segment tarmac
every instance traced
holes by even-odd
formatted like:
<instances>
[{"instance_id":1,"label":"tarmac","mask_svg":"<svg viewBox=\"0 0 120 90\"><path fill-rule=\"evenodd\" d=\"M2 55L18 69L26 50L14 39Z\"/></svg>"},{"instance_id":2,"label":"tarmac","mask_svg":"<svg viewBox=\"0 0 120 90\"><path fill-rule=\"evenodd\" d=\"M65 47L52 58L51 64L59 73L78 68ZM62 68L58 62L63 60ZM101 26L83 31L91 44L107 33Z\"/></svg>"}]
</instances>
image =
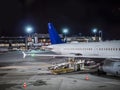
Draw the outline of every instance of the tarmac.
<instances>
[{"instance_id":1,"label":"tarmac","mask_svg":"<svg viewBox=\"0 0 120 90\"><path fill-rule=\"evenodd\" d=\"M79 73L75 74L73 73L69 74L53 75L52 76L51 71L48 70L48 67L52 65L52 63L57 63L64 62L64 59L62 58L43 57L26 57L24 60L22 57L22 52L20 51L15 51L13 52L9 52L1 54L0 55L0 90L120 90L120 79L119 77L107 76L98 76L97 74L85 73Z\"/></svg>"}]
</instances>

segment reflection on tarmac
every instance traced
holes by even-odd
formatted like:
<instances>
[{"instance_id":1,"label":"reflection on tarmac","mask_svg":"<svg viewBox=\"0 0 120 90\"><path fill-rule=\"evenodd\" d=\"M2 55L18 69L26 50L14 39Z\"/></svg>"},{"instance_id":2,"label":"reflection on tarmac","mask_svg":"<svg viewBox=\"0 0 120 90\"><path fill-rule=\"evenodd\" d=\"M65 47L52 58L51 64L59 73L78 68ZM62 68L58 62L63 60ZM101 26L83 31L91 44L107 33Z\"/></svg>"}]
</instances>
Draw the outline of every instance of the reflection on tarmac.
<instances>
[{"instance_id":1,"label":"reflection on tarmac","mask_svg":"<svg viewBox=\"0 0 120 90\"><path fill-rule=\"evenodd\" d=\"M62 58L57 58L57 59L50 57L27 57L23 59L22 56L22 52L20 51L13 51L15 52L11 52L5 53L0 55L0 90L20 90L24 89L23 85L25 81L26 83L26 90L120 90L120 79L117 77L111 77L107 78L108 76L97 76L97 74L84 73L82 74L70 74L56 75L52 75L48 68L53 62L59 63L64 61L64 59ZM86 75L88 78L88 80L86 80Z\"/></svg>"}]
</instances>

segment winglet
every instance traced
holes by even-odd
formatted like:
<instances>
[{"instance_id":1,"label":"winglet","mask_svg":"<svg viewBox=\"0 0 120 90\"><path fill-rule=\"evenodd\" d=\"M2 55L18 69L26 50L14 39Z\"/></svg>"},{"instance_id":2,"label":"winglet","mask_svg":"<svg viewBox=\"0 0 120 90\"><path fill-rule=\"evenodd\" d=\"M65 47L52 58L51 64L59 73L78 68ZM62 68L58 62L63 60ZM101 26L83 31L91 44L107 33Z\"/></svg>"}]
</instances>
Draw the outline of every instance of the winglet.
<instances>
[{"instance_id":1,"label":"winglet","mask_svg":"<svg viewBox=\"0 0 120 90\"><path fill-rule=\"evenodd\" d=\"M23 57L24 59L27 55L26 56L25 52L21 52L23 53Z\"/></svg>"}]
</instances>

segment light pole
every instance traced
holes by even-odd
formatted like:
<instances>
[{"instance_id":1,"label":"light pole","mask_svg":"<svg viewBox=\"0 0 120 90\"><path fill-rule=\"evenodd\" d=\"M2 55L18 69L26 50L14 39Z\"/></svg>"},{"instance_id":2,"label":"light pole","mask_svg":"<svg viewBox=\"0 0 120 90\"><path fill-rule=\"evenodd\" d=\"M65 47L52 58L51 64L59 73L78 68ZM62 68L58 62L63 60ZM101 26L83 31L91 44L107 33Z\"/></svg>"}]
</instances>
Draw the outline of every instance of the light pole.
<instances>
[{"instance_id":1,"label":"light pole","mask_svg":"<svg viewBox=\"0 0 120 90\"><path fill-rule=\"evenodd\" d=\"M97 29L95 28L91 31L94 33L94 34L96 38Z\"/></svg>"},{"instance_id":2,"label":"light pole","mask_svg":"<svg viewBox=\"0 0 120 90\"><path fill-rule=\"evenodd\" d=\"M29 25L25 27L25 29L26 33L30 34L28 36L26 36L25 41L26 45L26 49L28 49L28 42L27 42L29 37L30 40L32 37L30 37L31 32L32 34L33 30L33 27Z\"/></svg>"},{"instance_id":3,"label":"light pole","mask_svg":"<svg viewBox=\"0 0 120 90\"><path fill-rule=\"evenodd\" d=\"M62 31L65 36L65 40L64 40L66 43L67 39L66 34L68 34L69 30L66 28L64 28L63 31Z\"/></svg>"},{"instance_id":4,"label":"light pole","mask_svg":"<svg viewBox=\"0 0 120 90\"><path fill-rule=\"evenodd\" d=\"M95 42L97 40L96 35L98 30L95 28L93 30L92 28L92 33L94 33Z\"/></svg>"},{"instance_id":5,"label":"light pole","mask_svg":"<svg viewBox=\"0 0 120 90\"><path fill-rule=\"evenodd\" d=\"M99 37L101 38L101 42L103 38L102 39L103 35L103 33L101 29L99 32Z\"/></svg>"}]
</instances>

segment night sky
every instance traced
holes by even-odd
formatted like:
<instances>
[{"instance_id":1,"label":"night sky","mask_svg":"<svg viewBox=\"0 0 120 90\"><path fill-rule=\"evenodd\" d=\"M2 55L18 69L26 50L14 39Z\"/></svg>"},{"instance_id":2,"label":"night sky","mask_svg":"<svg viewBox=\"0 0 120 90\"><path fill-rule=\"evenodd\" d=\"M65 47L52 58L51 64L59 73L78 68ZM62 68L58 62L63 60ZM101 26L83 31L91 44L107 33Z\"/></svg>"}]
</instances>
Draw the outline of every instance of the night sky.
<instances>
[{"instance_id":1,"label":"night sky","mask_svg":"<svg viewBox=\"0 0 120 90\"><path fill-rule=\"evenodd\" d=\"M84 36L94 35L90 32L94 28L98 28L98 30L102 30L103 32L104 39L120 39L120 1L118 0L0 0L0 36L21 36L26 35L25 29L24 29L26 25L30 25L34 27L34 33L48 33L48 28L47 26L48 22L52 22L60 34L61 32L62 34L62 28L67 28L70 30L69 35L72 34L77 34L82 33L83 37Z\"/></svg>"}]
</instances>

